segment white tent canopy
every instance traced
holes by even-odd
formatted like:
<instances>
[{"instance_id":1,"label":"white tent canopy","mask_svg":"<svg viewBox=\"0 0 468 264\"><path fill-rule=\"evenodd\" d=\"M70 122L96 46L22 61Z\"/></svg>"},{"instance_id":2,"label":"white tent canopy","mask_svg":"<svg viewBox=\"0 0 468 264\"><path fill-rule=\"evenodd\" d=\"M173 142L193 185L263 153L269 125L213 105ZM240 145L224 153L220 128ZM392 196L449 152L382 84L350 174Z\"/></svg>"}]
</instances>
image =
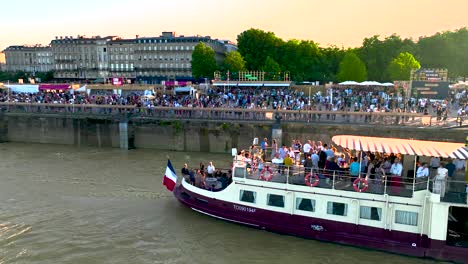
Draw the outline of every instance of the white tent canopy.
<instances>
[{"instance_id":1,"label":"white tent canopy","mask_svg":"<svg viewBox=\"0 0 468 264\"><path fill-rule=\"evenodd\" d=\"M353 81L346 81L339 83L339 85L357 85L360 83Z\"/></svg>"},{"instance_id":2,"label":"white tent canopy","mask_svg":"<svg viewBox=\"0 0 468 264\"><path fill-rule=\"evenodd\" d=\"M360 83L357 85L366 86L381 86L382 84L378 82L374 81L365 81Z\"/></svg>"}]
</instances>

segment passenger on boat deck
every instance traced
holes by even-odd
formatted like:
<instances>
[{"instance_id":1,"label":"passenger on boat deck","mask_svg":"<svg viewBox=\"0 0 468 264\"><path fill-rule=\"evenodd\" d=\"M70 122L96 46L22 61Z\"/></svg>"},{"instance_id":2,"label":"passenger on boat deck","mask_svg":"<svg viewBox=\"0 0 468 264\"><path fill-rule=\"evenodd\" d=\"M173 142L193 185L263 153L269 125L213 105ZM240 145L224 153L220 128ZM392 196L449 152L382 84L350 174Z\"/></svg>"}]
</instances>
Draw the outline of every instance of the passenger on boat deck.
<instances>
[{"instance_id":1,"label":"passenger on boat deck","mask_svg":"<svg viewBox=\"0 0 468 264\"><path fill-rule=\"evenodd\" d=\"M453 160L450 160L445 166L445 167L448 171L448 177L452 177L456 169L456 165L453 162Z\"/></svg>"},{"instance_id":2,"label":"passenger on boat deck","mask_svg":"<svg viewBox=\"0 0 468 264\"><path fill-rule=\"evenodd\" d=\"M349 169L349 173L351 177L351 181L354 182L354 181L359 175L360 169L360 165L358 161L357 157L353 157L352 160L353 161L350 165Z\"/></svg>"},{"instance_id":3,"label":"passenger on boat deck","mask_svg":"<svg viewBox=\"0 0 468 264\"><path fill-rule=\"evenodd\" d=\"M390 184L394 187L393 190L394 193L399 194L399 192L402 190L399 188L401 185L401 178L403 167L398 158L396 158L394 163L392 165L390 170L391 172L391 179L390 179L392 184Z\"/></svg>"},{"instance_id":4,"label":"passenger on boat deck","mask_svg":"<svg viewBox=\"0 0 468 264\"><path fill-rule=\"evenodd\" d=\"M271 153L272 151L271 155L271 159L274 159L276 156L278 152L278 147L276 139L273 139L272 142ZM266 160L266 157L263 159Z\"/></svg>"},{"instance_id":5,"label":"passenger on boat deck","mask_svg":"<svg viewBox=\"0 0 468 264\"><path fill-rule=\"evenodd\" d=\"M183 168L181 170L183 176L188 176L191 184L194 185L195 185L195 177L193 171L191 171L188 169L188 165L185 163Z\"/></svg>"},{"instance_id":6,"label":"passenger on boat deck","mask_svg":"<svg viewBox=\"0 0 468 264\"><path fill-rule=\"evenodd\" d=\"M345 154L342 154L338 157L337 162L340 167L343 167L346 162L345 159Z\"/></svg>"},{"instance_id":7,"label":"passenger on boat deck","mask_svg":"<svg viewBox=\"0 0 468 264\"><path fill-rule=\"evenodd\" d=\"M335 171L340 171L342 170L336 162L335 159L335 157L329 157L326 162L325 166L324 170L325 169L330 176L332 176Z\"/></svg>"},{"instance_id":8,"label":"passenger on boat deck","mask_svg":"<svg viewBox=\"0 0 468 264\"><path fill-rule=\"evenodd\" d=\"M243 165L245 158L243 150L240 151L239 150L235 158L235 162L240 165Z\"/></svg>"},{"instance_id":9,"label":"passenger on boat deck","mask_svg":"<svg viewBox=\"0 0 468 264\"><path fill-rule=\"evenodd\" d=\"M214 166L212 161L210 161L208 166L207 167L207 176L209 177L213 177L216 170L215 166Z\"/></svg>"},{"instance_id":10,"label":"passenger on boat deck","mask_svg":"<svg viewBox=\"0 0 468 264\"><path fill-rule=\"evenodd\" d=\"M433 189L434 193L439 194L442 199L445 195L446 185L448 173L448 171L445 167L444 169L444 164L440 163L439 168L437 170L437 174L435 177L434 185Z\"/></svg>"},{"instance_id":11,"label":"passenger on boat deck","mask_svg":"<svg viewBox=\"0 0 468 264\"><path fill-rule=\"evenodd\" d=\"M291 147L289 147L288 154L288 156L292 158L294 161L295 157L295 153L293 148Z\"/></svg>"},{"instance_id":12,"label":"passenger on boat deck","mask_svg":"<svg viewBox=\"0 0 468 264\"><path fill-rule=\"evenodd\" d=\"M311 140L307 140L307 141L303 146L304 157L306 160L309 155L310 157L310 152L312 147L311 144Z\"/></svg>"},{"instance_id":13,"label":"passenger on boat deck","mask_svg":"<svg viewBox=\"0 0 468 264\"><path fill-rule=\"evenodd\" d=\"M319 151L314 151L311 156L312 164L312 168L314 169L318 169L319 157L318 153L317 152Z\"/></svg>"},{"instance_id":14,"label":"passenger on boat deck","mask_svg":"<svg viewBox=\"0 0 468 264\"><path fill-rule=\"evenodd\" d=\"M287 155L287 149L285 145L283 144L281 148L279 150L279 157L280 159L284 159Z\"/></svg>"},{"instance_id":15,"label":"passenger on boat deck","mask_svg":"<svg viewBox=\"0 0 468 264\"><path fill-rule=\"evenodd\" d=\"M283 161L284 167L288 169L290 177L292 174L292 170L293 160L290 156L286 156ZM282 174L284 172L283 170Z\"/></svg>"},{"instance_id":16,"label":"passenger on boat deck","mask_svg":"<svg viewBox=\"0 0 468 264\"><path fill-rule=\"evenodd\" d=\"M199 165L200 167L199 173L204 177L206 176L205 171L205 166L201 161Z\"/></svg>"},{"instance_id":17,"label":"passenger on boat deck","mask_svg":"<svg viewBox=\"0 0 468 264\"><path fill-rule=\"evenodd\" d=\"M305 160L303 166L304 164L304 168L305 174L306 175L311 172L313 165L313 163L310 155L306 156Z\"/></svg>"},{"instance_id":18,"label":"passenger on boat deck","mask_svg":"<svg viewBox=\"0 0 468 264\"><path fill-rule=\"evenodd\" d=\"M439 168L440 164L440 158L436 157L432 156L434 157L431 157L430 162L430 167L435 170L437 170Z\"/></svg>"},{"instance_id":19,"label":"passenger on boat deck","mask_svg":"<svg viewBox=\"0 0 468 264\"><path fill-rule=\"evenodd\" d=\"M324 144L324 150L327 156L327 158L332 157L336 156L335 155L333 150L326 144Z\"/></svg>"},{"instance_id":20,"label":"passenger on boat deck","mask_svg":"<svg viewBox=\"0 0 468 264\"><path fill-rule=\"evenodd\" d=\"M427 163L424 162L418 166L417 170L416 175L417 178L421 178L428 177L429 175L429 171Z\"/></svg>"}]
</instances>

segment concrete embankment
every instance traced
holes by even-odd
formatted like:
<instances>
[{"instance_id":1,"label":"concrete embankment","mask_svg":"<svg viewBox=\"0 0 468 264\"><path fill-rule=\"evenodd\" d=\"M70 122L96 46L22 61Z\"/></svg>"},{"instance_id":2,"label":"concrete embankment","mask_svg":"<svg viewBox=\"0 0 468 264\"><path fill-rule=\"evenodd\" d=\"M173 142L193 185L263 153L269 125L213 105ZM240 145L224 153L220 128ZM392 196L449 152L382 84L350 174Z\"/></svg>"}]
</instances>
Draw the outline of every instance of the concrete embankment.
<instances>
[{"instance_id":1,"label":"concrete embankment","mask_svg":"<svg viewBox=\"0 0 468 264\"><path fill-rule=\"evenodd\" d=\"M257 137L261 140L265 137L271 139L273 123L262 124L245 122L246 123L198 121L169 121L138 119L131 120L123 126L121 120L112 120L89 118L78 118L58 116L32 116L21 114L2 114L0 118L0 142L24 142L83 146L112 147L118 148L122 146L122 141L127 140L129 147L180 151L229 152L232 147L245 148L252 144L252 139ZM425 128L402 126L378 126L343 124L322 124L307 123L303 124L282 124L282 142L289 145L292 139L299 139L303 141L309 139L330 142L332 136L341 134L386 137L409 138L424 140L431 140L457 142L464 142L466 130L457 129Z\"/></svg>"}]
</instances>

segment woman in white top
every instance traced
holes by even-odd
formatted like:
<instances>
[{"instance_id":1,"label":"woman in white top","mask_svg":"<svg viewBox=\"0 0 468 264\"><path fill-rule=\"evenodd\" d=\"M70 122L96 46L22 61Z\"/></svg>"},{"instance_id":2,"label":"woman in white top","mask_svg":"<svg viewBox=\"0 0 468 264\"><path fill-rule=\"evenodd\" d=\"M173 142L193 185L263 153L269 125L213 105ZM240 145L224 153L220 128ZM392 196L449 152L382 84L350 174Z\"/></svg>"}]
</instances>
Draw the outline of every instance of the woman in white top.
<instances>
[{"instance_id":1,"label":"woman in white top","mask_svg":"<svg viewBox=\"0 0 468 264\"><path fill-rule=\"evenodd\" d=\"M446 187L446 183L448 174L448 170L442 165L444 164L440 164L438 169L437 170L437 175L435 176L434 187L433 189L434 193L440 194L440 196L442 199L445 195Z\"/></svg>"}]
</instances>

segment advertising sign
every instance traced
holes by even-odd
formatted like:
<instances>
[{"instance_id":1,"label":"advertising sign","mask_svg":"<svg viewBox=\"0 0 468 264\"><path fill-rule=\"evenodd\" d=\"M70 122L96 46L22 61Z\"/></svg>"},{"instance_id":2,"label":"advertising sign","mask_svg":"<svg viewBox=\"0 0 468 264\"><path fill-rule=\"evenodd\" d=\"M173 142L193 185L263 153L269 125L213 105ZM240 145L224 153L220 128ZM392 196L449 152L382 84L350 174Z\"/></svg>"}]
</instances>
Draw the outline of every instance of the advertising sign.
<instances>
[{"instance_id":1,"label":"advertising sign","mask_svg":"<svg viewBox=\"0 0 468 264\"><path fill-rule=\"evenodd\" d=\"M422 81L412 81L412 95L417 98L421 98L436 99L442 100L448 98L449 96L449 82L442 82Z\"/></svg>"},{"instance_id":2,"label":"advertising sign","mask_svg":"<svg viewBox=\"0 0 468 264\"><path fill-rule=\"evenodd\" d=\"M115 77L113 78L112 79L112 85L120 86L123 85L123 78L121 77Z\"/></svg>"}]
</instances>

